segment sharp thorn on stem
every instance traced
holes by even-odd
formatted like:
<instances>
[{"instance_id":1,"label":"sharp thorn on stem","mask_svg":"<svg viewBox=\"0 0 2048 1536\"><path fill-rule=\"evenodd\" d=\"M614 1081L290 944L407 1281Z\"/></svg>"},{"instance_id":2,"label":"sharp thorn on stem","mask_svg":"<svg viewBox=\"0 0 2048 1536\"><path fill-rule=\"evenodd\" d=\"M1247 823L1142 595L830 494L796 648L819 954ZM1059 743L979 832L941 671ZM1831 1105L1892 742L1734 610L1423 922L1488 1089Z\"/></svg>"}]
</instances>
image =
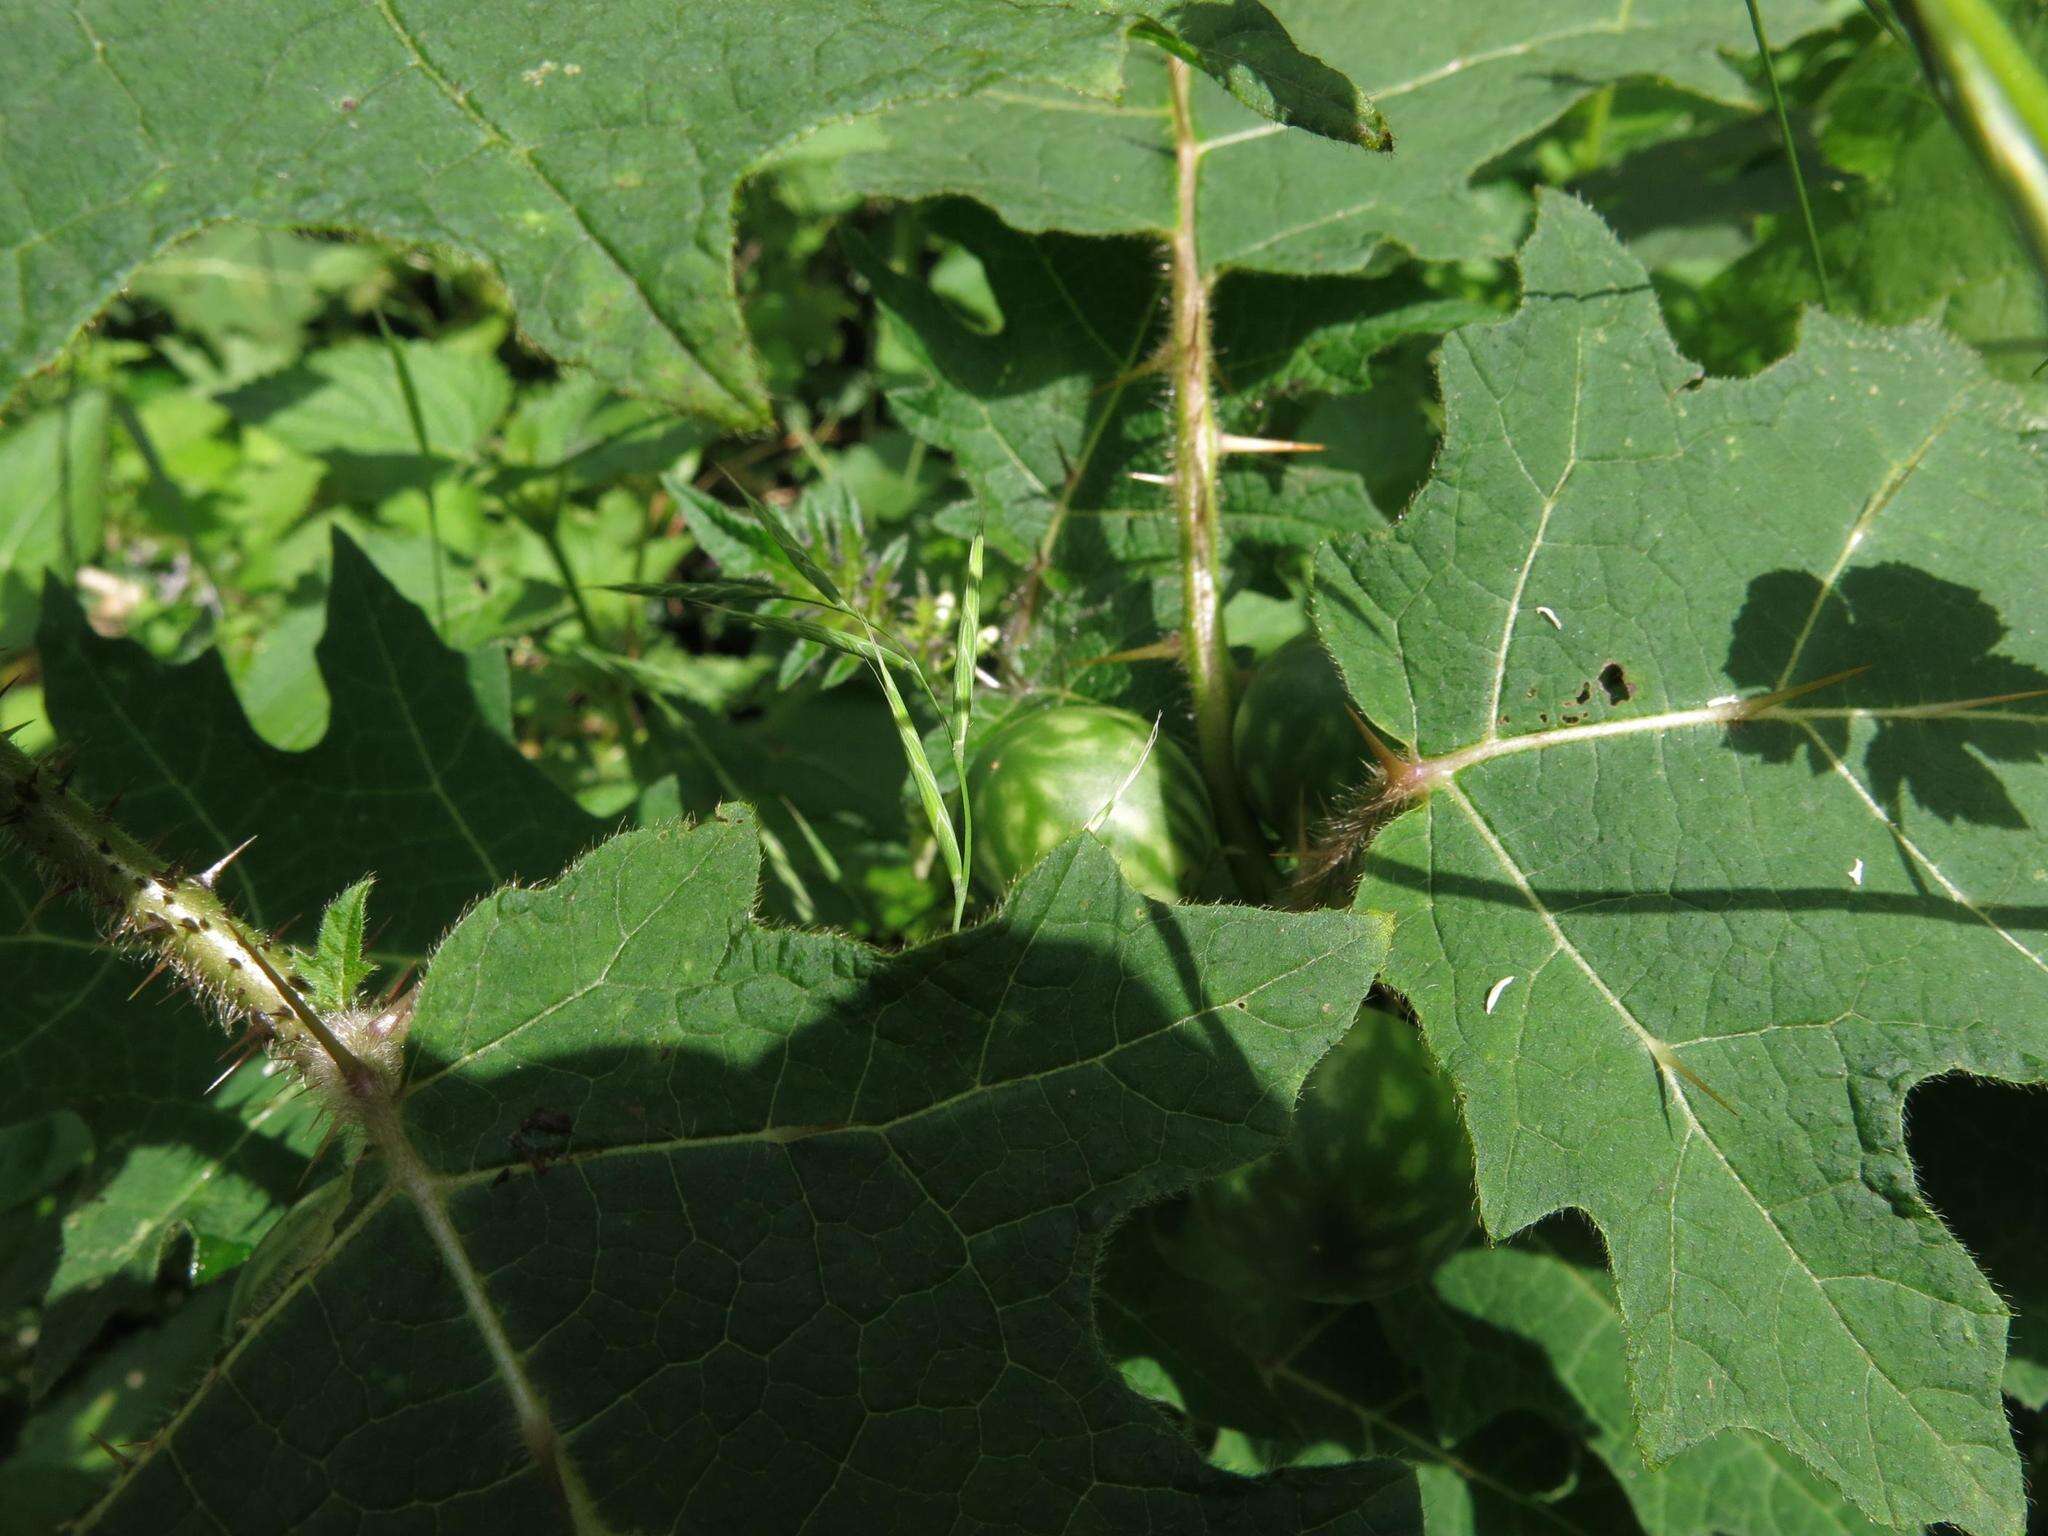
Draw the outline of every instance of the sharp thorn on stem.
<instances>
[{"instance_id":1,"label":"sharp thorn on stem","mask_svg":"<svg viewBox=\"0 0 2048 1536\"><path fill-rule=\"evenodd\" d=\"M400 972L383 995L380 1006L387 1007L396 1000L410 980L416 968L416 962L408 962Z\"/></svg>"},{"instance_id":2,"label":"sharp thorn on stem","mask_svg":"<svg viewBox=\"0 0 2048 1536\"><path fill-rule=\"evenodd\" d=\"M323 1113L322 1117L326 1122L322 1138L302 1172L296 1187L303 1188L307 1180L335 1143L339 1133L339 1122Z\"/></svg>"},{"instance_id":3,"label":"sharp thorn on stem","mask_svg":"<svg viewBox=\"0 0 2048 1536\"><path fill-rule=\"evenodd\" d=\"M1396 752L1372 728L1362 715L1347 706L1347 713L1364 741L1379 770L1391 788L1399 789L1405 786L1418 765L1416 761Z\"/></svg>"},{"instance_id":4,"label":"sharp thorn on stem","mask_svg":"<svg viewBox=\"0 0 2048 1536\"><path fill-rule=\"evenodd\" d=\"M246 1052L236 1057L226 1068L224 1068L203 1092L202 1097L210 1096L225 1083L248 1062L252 1053Z\"/></svg>"},{"instance_id":5,"label":"sharp thorn on stem","mask_svg":"<svg viewBox=\"0 0 2048 1536\"><path fill-rule=\"evenodd\" d=\"M1084 658L1077 664L1082 667L1090 667L1146 661L1173 660L1180 655L1180 641L1177 633L1158 641L1131 648Z\"/></svg>"},{"instance_id":6,"label":"sharp thorn on stem","mask_svg":"<svg viewBox=\"0 0 2048 1536\"><path fill-rule=\"evenodd\" d=\"M162 973L170 966L169 956L159 959L128 996L127 1000L132 1001L137 997Z\"/></svg>"},{"instance_id":7,"label":"sharp thorn on stem","mask_svg":"<svg viewBox=\"0 0 2048 1536\"><path fill-rule=\"evenodd\" d=\"M1915 712L1928 717L1965 713L2002 704L2016 703L2048 697L2048 689L2033 689L1955 701L1939 705L1923 706Z\"/></svg>"},{"instance_id":8,"label":"sharp thorn on stem","mask_svg":"<svg viewBox=\"0 0 2048 1536\"><path fill-rule=\"evenodd\" d=\"M1710 1086L1699 1074L1677 1058L1668 1046L1661 1046L1652 1054L1660 1066L1709 1097L1712 1101L1730 1114L1740 1118L1740 1111L1727 1099Z\"/></svg>"},{"instance_id":9,"label":"sharp thorn on stem","mask_svg":"<svg viewBox=\"0 0 2048 1536\"><path fill-rule=\"evenodd\" d=\"M219 877L256 839L253 834L227 853L196 877L197 884L209 890L213 889Z\"/></svg>"},{"instance_id":10,"label":"sharp thorn on stem","mask_svg":"<svg viewBox=\"0 0 2048 1536\"><path fill-rule=\"evenodd\" d=\"M98 1449L111 1459L126 1473L133 1472L135 1465L133 1459L96 1432L88 1431L89 1437Z\"/></svg>"},{"instance_id":11,"label":"sharp thorn on stem","mask_svg":"<svg viewBox=\"0 0 2048 1536\"><path fill-rule=\"evenodd\" d=\"M1325 444L1282 439L1276 439L1225 433L1218 433L1216 440L1218 451L1225 454L1292 454L1324 451Z\"/></svg>"},{"instance_id":12,"label":"sharp thorn on stem","mask_svg":"<svg viewBox=\"0 0 2048 1536\"><path fill-rule=\"evenodd\" d=\"M1090 393L1098 395L1116 389L1120 389L1145 378L1157 376L1168 372L1170 368L1170 354L1167 348L1162 347L1134 367L1123 371L1097 384Z\"/></svg>"}]
</instances>

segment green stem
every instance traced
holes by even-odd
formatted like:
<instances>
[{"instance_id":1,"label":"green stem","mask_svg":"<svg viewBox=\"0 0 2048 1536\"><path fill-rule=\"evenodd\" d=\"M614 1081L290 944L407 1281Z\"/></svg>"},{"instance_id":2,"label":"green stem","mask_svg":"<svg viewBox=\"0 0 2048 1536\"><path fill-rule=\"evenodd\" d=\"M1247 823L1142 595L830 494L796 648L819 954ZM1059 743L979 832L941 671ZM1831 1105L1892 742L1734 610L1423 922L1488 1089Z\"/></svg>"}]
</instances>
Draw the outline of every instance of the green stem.
<instances>
[{"instance_id":1,"label":"green stem","mask_svg":"<svg viewBox=\"0 0 2048 1536\"><path fill-rule=\"evenodd\" d=\"M1580 146L1579 163L1588 173L1600 167L1606 133L1611 119L1616 87L1609 83L1591 98L1587 127Z\"/></svg>"},{"instance_id":2,"label":"green stem","mask_svg":"<svg viewBox=\"0 0 2048 1536\"><path fill-rule=\"evenodd\" d=\"M2001 17L1985 0L1895 0L1896 10L1955 124L1998 184L2043 273L2048 275L2048 82Z\"/></svg>"},{"instance_id":3,"label":"green stem","mask_svg":"<svg viewBox=\"0 0 2048 1536\"><path fill-rule=\"evenodd\" d=\"M1780 86L1758 1L1746 0L1759 57L1767 79L1797 200L1800 207L1823 308L1833 309L1832 297L1815 218L1811 206L1784 98Z\"/></svg>"},{"instance_id":4,"label":"green stem","mask_svg":"<svg viewBox=\"0 0 2048 1536\"><path fill-rule=\"evenodd\" d=\"M1190 107L1190 69L1183 60L1168 59L1177 171L1176 220L1170 243L1171 296L1170 367L1173 395L1175 459L1170 490L1179 527L1183 582L1182 657L1192 695L1199 760L1234 875L1244 895L1257 899L1271 890L1271 871L1238 783L1233 747L1234 683L1222 612L1222 535L1216 483L1221 450L1214 415L1209 284L1200 269L1197 218L1200 149Z\"/></svg>"},{"instance_id":5,"label":"green stem","mask_svg":"<svg viewBox=\"0 0 2048 1536\"><path fill-rule=\"evenodd\" d=\"M524 519L543 544L569 596L587 651L598 656L605 652L582 585L560 536L560 524L565 498L561 475L556 475L554 502L545 518ZM630 685L607 668L599 668L598 674L602 703L616 731L620 745L637 778L644 780L639 756Z\"/></svg>"},{"instance_id":6,"label":"green stem","mask_svg":"<svg viewBox=\"0 0 2048 1536\"><path fill-rule=\"evenodd\" d=\"M111 392L112 409L143 460L150 483L177 518L187 551L208 588L209 606L217 617L225 612L224 592L199 541L191 519L190 504L184 492L170 476L147 428L130 401L118 392ZM64 462L68 470L68 437L67 433Z\"/></svg>"},{"instance_id":7,"label":"green stem","mask_svg":"<svg viewBox=\"0 0 2048 1536\"><path fill-rule=\"evenodd\" d=\"M221 866L194 877L179 871L68 789L66 772L32 758L0 735L0 826L44 869L58 892L79 895L98 915L111 939L149 951L193 993L213 1005L230 1028L250 1030L303 1075L318 1082L336 1079L352 1094L383 1081L303 1002L304 980L292 974L292 962L234 914L212 889Z\"/></svg>"},{"instance_id":8,"label":"green stem","mask_svg":"<svg viewBox=\"0 0 2048 1536\"><path fill-rule=\"evenodd\" d=\"M601 644L594 620L578 576L560 538L559 525L565 500L561 477L557 474L553 503L545 519L534 519L531 524L543 543L569 596L585 641L594 646Z\"/></svg>"},{"instance_id":9,"label":"green stem","mask_svg":"<svg viewBox=\"0 0 2048 1536\"><path fill-rule=\"evenodd\" d=\"M432 556L431 566L437 634L446 639L447 625L443 548L438 527L438 478L435 474L430 444L422 408L409 367L399 343L379 309L376 317L382 339L393 364L412 433L428 479L425 491Z\"/></svg>"}]
</instances>

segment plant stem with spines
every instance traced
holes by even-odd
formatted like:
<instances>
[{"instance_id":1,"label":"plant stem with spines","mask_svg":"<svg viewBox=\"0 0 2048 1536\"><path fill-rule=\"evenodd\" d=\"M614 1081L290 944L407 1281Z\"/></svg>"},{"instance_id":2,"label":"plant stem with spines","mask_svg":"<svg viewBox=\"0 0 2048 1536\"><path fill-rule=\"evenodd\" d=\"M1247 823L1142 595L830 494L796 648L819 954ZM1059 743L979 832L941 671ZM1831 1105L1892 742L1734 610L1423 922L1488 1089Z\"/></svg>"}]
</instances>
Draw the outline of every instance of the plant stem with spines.
<instances>
[{"instance_id":1,"label":"plant stem with spines","mask_svg":"<svg viewBox=\"0 0 2048 1536\"><path fill-rule=\"evenodd\" d=\"M216 869L197 877L179 871L68 788L68 772L31 757L0 734L0 825L50 876L55 894L76 894L95 911L112 941L133 944L151 953L195 995L212 1004L230 1027L243 1027L304 1077L335 1080L349 1093L384 1091L387 1064L367 1065L303 1001L290 959L236 916L212 889Z\"/></svg>"},{"instance_id":2,"label":"plant stem with spines","mask_svg":"<svg viewBox=\"0 0 2048 1536\"><path fill-rule=\"evenodd\" d=\"M1176 217L1169 248L1171 274L1169 364L1173 396L1174 463L1170 491L1179 528L1183 587L1182 657L1192 695L1199 762L1234 875L1244 895L1257 899L1271 890L1271 871L1237 779L1233 746L1234 688L1222 613L1222 536L1216 484L1221 449L1214 415L1210 291L1200 267L1197 216L1200 150L1190 107L1191 72L1184 60L1168 59L1177 174Z\"/></svg>"}]
</instances>

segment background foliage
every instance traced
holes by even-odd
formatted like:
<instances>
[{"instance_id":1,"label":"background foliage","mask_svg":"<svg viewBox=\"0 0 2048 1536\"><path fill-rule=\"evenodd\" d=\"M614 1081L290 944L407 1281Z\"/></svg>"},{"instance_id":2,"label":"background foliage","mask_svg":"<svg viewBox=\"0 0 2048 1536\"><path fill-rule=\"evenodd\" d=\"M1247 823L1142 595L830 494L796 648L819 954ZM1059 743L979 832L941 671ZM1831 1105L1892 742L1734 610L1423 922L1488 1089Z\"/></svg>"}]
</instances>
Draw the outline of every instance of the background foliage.
<instances>
[{"instance_id":1,"label":"background foliage","mask_svg":"<svg viewBox=\"0 0 2048 1536\"><path fill-rule=\"evenodd\" d=\"M253 923L310 947L329 898L374 875L357 920L378 991L419 979L404 1129L487 1294L497 1336L378 1160L323 1150L320 1104L252 1066L210 1092L221 1036L12 855L0 861L0 1502L11 1528L402 1529L559 1519L564 1529L1806 1532L2028 1529L2047 1398L2039 1161L2048 898L2042 284L2024 241L1882 6L1764 6L1816 232L1807 238L1744 6L1697 0L1486 5L803 3L589 8L232 2L173 29L149 5L0 3L0 253L0 642L13 737L189 871L255 836L218 888ZM1186 561L1173 514L1175 320L1161 247L1182 231L1212 303L1218 429L1317 449L1221 460L1223 615L1239 669L1313 633L1354 706L1432 791L1392 820L1354 794L1325 846L1343 889L1327 910L1141 899L1095 841L1070 842L955 936L945 860L905 766L906 732L953 792L942 710L910 688L907 726L845 641L874 627L935 679L976 672L974 746L1023 700L1098 699L1197 747L1177 651ZM1190 1187L1290 1145L1297 1099L1370 990L1447 1072L1471 1140L1480 1226L1415 1285L1352 1296L1243 1284L1189 1223ZM845 602L809 637L751 619L810 593L746 506L765 505ZM1196 68L1179 180L1168 57ZM958 632L975 539L987 540L979 631ZM2048 12L2006 7L2023 50L2048 54ZM509 1387L541 1403L561 1448L537 1449Z\"/></svg>"}]
</instances>

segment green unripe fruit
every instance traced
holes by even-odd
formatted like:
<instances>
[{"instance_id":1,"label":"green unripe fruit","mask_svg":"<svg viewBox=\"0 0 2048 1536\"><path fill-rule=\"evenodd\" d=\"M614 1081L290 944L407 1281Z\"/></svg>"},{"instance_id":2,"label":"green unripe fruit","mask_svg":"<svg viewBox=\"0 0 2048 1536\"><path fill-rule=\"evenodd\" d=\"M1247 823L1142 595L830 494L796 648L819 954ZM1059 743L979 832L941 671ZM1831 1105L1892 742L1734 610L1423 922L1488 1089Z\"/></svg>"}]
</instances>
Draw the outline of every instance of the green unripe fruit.
<instances>
[{"instance_id":1,"label":"green unripe fruit","mask_svg":"<svg viewBox=\"0 0 2048 1536\"><path fill-rule=\"evenodd\" d=\"M1026 710L998 727L969 768L975 874L996 895L1058 845L1091 824L1136 889L1163 901L1192 895L1218 852L1211 808L1197 770L1178 746L1162 736L1146 751L1152 723L1131 712L1094 704L1066 704Z\"/></svg>"},{"instance_id":2,"label":"green unripe fruit","mask_svg":"<svg viewBox=\"0 0 2048 1536\"><path fill-rule=\"evenodd\" d=\"M1366 746L1351 716L1347 690L1328 655L1312 635L1301 635L1283 645L1255 671L1240 701L1234 724L1234 744L1241 786L1256 815L1285 844L1294 846L1323 815L1336 795L1365 777Z\"/></svg>"},{"instance_id":3,"label":"green unripe fruit","mask_svg":"<svg viewBox=\"0 0 2048 1536\"><path fill-rule=\"evenodd\" d=\"M1197 1187L1182 1205L1161 1211L1156 1235L1163 1255L1181 1272L1224 1289L1248 1292L1270 1290L1311 1300L1347 1302L1373 1298L1419 1282L1471 1234L1475 1222L1473 1155L1451 1085L1431 1058L1418 1030L1400 1017L1369 1007L1361 1010L1351 1030L1310 1074L1286 1146L1258 1163Z\"/></svg>"}]
</instances>

